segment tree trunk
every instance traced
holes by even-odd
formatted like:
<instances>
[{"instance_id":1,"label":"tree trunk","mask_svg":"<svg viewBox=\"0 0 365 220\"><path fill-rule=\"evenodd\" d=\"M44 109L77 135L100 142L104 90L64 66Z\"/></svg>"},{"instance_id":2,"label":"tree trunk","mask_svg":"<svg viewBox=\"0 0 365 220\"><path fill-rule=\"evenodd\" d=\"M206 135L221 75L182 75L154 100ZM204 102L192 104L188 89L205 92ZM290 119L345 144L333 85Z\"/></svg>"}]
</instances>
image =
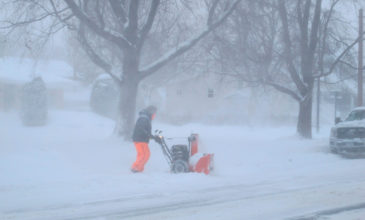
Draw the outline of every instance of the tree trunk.
<instances>
[{"instance_id":1,"label":"tree trunk","mask_svg":"<svg viewBox=\"0 0 365 220\"><path fill-rule=\"evenodd\" d=\"M139 81L138 76L138 60L139 60L137 52L134 48L129 49L123 59L123 69L122 82L120 88L119 113L119 120L118 118L116 129L119 136L123 136L128 141L131 137L132 131L135 118L136 106L136 102L137 98Z\"/></svg>"},{"instance_id":2,"label":"tree trunk","mask_svg":"<svg viewBox=\"0 0 365 220\"><path fill-rule=\"evenodd\" d=\"M298 117L297 130L298 134L305 138L312 138L312 97L310 94L309 96L299 103L299 113Z\"/></svg>"},{"instance_id":3,"label":"tree trunk","mask_svg":"<svg viewBox=\"0 0 365 220\"><path fill-rule=\"evenodd\" d=\"M118 109L119 116L118 114L118 119L116 127L116 131L119 136L122 136L127 140L131 138L132 131L135 117L136 108L136 104L138 89L138 82L128 82L130 83L125 83L121 85L120 92L120 96Z\"/></svg>"}]
</instances>

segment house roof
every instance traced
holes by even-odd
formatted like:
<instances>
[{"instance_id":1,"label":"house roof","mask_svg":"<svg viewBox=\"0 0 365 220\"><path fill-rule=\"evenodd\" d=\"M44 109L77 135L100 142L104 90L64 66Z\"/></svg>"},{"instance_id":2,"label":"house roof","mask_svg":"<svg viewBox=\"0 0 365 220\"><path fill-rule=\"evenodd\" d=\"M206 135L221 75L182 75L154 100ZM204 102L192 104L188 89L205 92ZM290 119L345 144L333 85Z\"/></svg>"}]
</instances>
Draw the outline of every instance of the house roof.
<instances>
[{"instance_id":1,"label":"house roof","mask_svg":"<svg viewBox=\"0 0 365 220\"><path fill-rule=\"evenodd\" d=\"M23 84L30 81L36 77L41 77L48 87L57 87L73 83L72 79L73 73L73 68L64 61L56 60L36 60L27 58L9 57L0 58L0 82L3 82L13 84Z\"/></svg>"}]
</instances>

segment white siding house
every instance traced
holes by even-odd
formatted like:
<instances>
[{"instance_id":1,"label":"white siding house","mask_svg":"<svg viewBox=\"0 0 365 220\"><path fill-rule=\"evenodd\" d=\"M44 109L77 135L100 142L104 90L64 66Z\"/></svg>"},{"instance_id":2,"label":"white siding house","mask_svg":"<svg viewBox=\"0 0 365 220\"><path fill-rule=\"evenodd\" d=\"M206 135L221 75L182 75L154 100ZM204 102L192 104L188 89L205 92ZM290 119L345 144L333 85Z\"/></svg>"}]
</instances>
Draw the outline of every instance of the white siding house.
<instances>
[{"instance_id":1,"label":"white siding house","mask_svg":"<svg viewBox=\"0 0 365 220\"><path fill-rule=\"evenodd\" d=\"M283 120L290 122L295 122L298 107L296 102L289 97L273 90L268 89L264 94L261 88L242 88L242 84L238 81L232 80L223 82L222 77L211 74L201 74L196 77L189 79L171 81L159 86L151 87L142 84L140 91L140 97L139 106L145 106L152 103L159 108L159 117L163 120L174 123L203 122L208 123L231 124L253 124L258 122L263 123L268 123L283 122Z\"/></svg>"},{"instance_id":2,"label":"white siding house","mask_svg":"<svg viewBox=\"0 0 365 220\"><path fill-rule=\"evenodd\" d=\"M48 105L53 108L64 108L65 104L65 92L74 89L76 84L72 81L73 71L72 67L62 61L46 61L44 60L36 61L26 58L5 57L0 59L0 111L5 111L13 109L18 109L20 105L20 100L21 90L24 84L31 81L35 77L41 77L46 84L48 95Z\"/></svg>"}]
</instances>

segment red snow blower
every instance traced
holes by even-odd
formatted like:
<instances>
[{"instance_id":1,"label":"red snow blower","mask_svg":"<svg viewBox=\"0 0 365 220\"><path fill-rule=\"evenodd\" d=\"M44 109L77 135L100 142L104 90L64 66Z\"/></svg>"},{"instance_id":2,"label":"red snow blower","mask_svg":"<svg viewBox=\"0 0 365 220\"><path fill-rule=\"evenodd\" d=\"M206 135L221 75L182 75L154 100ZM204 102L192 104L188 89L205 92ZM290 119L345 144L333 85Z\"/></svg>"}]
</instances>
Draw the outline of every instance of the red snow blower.
<instances>
[{"instance_id":1,"label":"red snow blower","mask_svg":"<svg viewBox=\"0 0 365 220\"><path fill-rule=\"evenodd\" d=\"M172 172L174 173L195 172L209 174L213 169L213 162L214 154L206 154L198 153L198 134L191 134L187 139L188 145L183 144L173 145L170 149L166 144L164 136L161 135L162 131L156 130L155 132L154 139L157 143L161 145L162 151L169 165Z\"/></svg>"}]
</instances>

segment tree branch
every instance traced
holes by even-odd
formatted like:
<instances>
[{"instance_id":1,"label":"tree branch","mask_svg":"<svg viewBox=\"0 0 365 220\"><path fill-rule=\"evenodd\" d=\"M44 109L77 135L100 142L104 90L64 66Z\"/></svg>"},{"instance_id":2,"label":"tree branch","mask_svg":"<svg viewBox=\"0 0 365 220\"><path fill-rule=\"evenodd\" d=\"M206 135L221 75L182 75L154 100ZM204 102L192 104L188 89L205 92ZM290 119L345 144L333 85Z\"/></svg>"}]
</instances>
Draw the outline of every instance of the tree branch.
<instances>
[{"instance_id":1,"label":"tree branch","mask_svg":"<svg viewBox=\"0 0 365 220\"><path fill-rule=\"evenodd\" d=\"M295 84L301 93L302 94L304 94L307 89L303 82L300 78L292 60L293 58L291 50L292 44L291 46L291 41L289 31L289 27L287 15L287 11L285 5L285 1L283 0L279 0L279 13L281 18L283 29L283 37L285 48L285 60L287 64L289 71L289 73Z\"/></svg>"},{"instance_id":2,"label":"tree branch","mask_svg":"<svg viewBox=\"0 0 365 220\"><path fill-rule=\"evenodd\" d=\"M73 26L75 25L73 25L66 22L75 16L72 14L64 18L61 17L60 12L58 12L56 6L54 2L54 0L49 0L50 2L56 17L60 22L64 24L70 29L74 30L77 29Z\"/></svg>"},{"instance_id":3,"label":"tree branch","mask_svg":"<svg viewBox=\"0 0 365 220\"><path fill-rule=\"evenodd\" d=\"M299 24L300 32L301 39L300 40L301 63L301 72L302 76L306 73L303 71L308 65L309 61L308 52L309 52L308 45L308 34L309 24L310 12L311 0L306 0L304 9L303 16ZM303 0L299 0L300 2ZM301 5L301 3L298 4Z\"/></svg>"},{"instance_id":4,"label":"tree branch","mask_svg":"<svg viewBox=\"0 0 365 220\"><path fill-rule=\"evenodd\" d=\"M127 41L131 42L134 46L137 41L138 20L138 8L140 3L139 0L133 0L129 2L128 20L128 24L126 30L126 38L129 40Z\"/></svg>"},{"instance_id":5,"label":"tree branch","mask_svg":"<svg viewBox=\"0 0 365 220\"><path fill-rule=\"evenodd\" d=\"M314 75L312 76L315 78L326 76L330 75L332 73L336 66L341 60L344 55L346 55L346 53L358 43L360 39L360 35L356 40L345 49L336 59L332 64L330 68L326 73ZM364 31L362 35L365 35L365 33Z\"/></svg>"},{"instance_id":6,"label":"tree branch","mask_svg":"<svg viewBox=\"0 0 365 220\"><path fill-rule=\"evenodd\" d=\"M102 10L101 8L100 1L98 0L96 0L95 7L95 9L94 9L96 13L97 17L98 20L100 24L100 28L103 29L105 28L105 24L103 16L101 12L99 11ZM100 7L100 10L99 9Z\"/></svg>"},{"instance_id":7,"label":"tree branch","mask_svg":"<svg viewBox=\"0 0 365 220\"><path fill-rule=\"evenodd\" d=\"M357 71L359 69L358 66L354 66L354 65L348 62L341 60L338 62L347 66L352 69ZM362 69L365 70L365 66L363 66Z\"/></svg>"},{"instance_id":8,"label":"tree branch","mask_svg":"<svg viewBox=\"0 0 365 220\"><path fill-rule=\"evenodd\" d=\"M64 0L70 8L75 16L83 23L87 26L97 34L105 39L110 41L114 43L122 48L127 48L131 46L131 43L123 36L122 35L116 36L105 30L101 28L94 22L84 13L82 11L79 6L77 6L75 2L72 0Z\"/></svg>"},{"instance_id":9,"label":"tree branch","mask_svg":"<svg viewBox=\"0 0 365 220\"><path fill-rule=\"evenodd\" d=\"M331 19L333 11L335 6L340 0L335 0L331 5L328 15L327 20L326 18L323 30L323 36L321 40L322 40L322 50L319 50L319 64L320 74L324 74L324 68L323 64L324 62L324 58L326 43L328 33L328 29L329 23Z\"/></svg>"},{"instance_id":10,"label":"tree branch","mask_svg":"<svg viewBox=\"0 0 365 220\"><path fill-rule=\"evenodd\" d=\"M69 8L65 8L59 11L56 11L52 13L46 13L38 17L31 19L17 22L7 21L4 22L9 24L10 25L0 27L0 29L7 29L19 26L27 25L33 23L41 21L47 18L48 17L56 15L56 13L61 13L67 10Z\"/></svg>"},{"instance_id":11,"label":"tree branch","mask_svg":"<svg viewBox=\"0 0 365 220\"><path fill-rule=\"evenodd\" d=\"M128 21L125 9L122 6L120 1L118 0L109 0L109 2L114 14L118 19L121 23L122 24L121 27L124 28L123 24L124 24Z\"/></svg>"},{"instance_id":12,"label":"tree branch","mask_svg":"<svg viewBox=\"0 0 365 220\"><path fill-rule=\"evenodd\" d=\"M144 68L143 68L139 71L141 79L146 77L150 75L158 70L174 59L182 54L191 48L195 45L204 37L208 34L215 29L226 20L226 18L230 15L241 0L236 0L224 13L218 20L210 25L203 31L195 37L184 42L177 47L177 48L170 51L160 58L153 63Z\"/></svg>"},{"instance_id":13,"label":"tree branch","mask_svg":"<svg viewBox=\"0 0 365 220\"><path fill-rule=\"evenodd\" d=\"M142 28L140 32L140 36L138 44L138 47L141 48L147 36L151 29L156 16L158 7L160 3L160 0L154 0L151 2L151 6L149 12L148 17L145 24Z\"/></svg>"},{"instance_id":14,"label":"tree branch","mask_svg":"<svg viewBox=\"0 0 365 220\"><path fill-rule=\"evenodd\" d=\"M78 35L78 39L81 45L84 50L88 55L92 61L102 69L108 74L116 81L120 84L122 81L116 76L112 73L112 68L110 64L109 64L105 61L99 56L88 42L85 35L85 28L83 24L81 24L79 28Z\"/></svg>"},{"instance_id":15,"label":"tree branch","mask_svg":"<svg viewBox=\"0 0 365 220\"><path fill-rule=\"evenodd\" d=\"M263 83L271 86L277 90L284 93L289 95L293 98L299 102L303 99L296 93L292 90L286 87L279 84L277 84L273 82L268 82L266 81Z\"/></svg>"},{"instance_id":16,"label":"tree branch","mask_svg":"<svg viewBox=\"0 0 365 220\"><path fill-rule=\"evenodd\" d=\"M211 25L213 18L215 10L218 4L219 0L215 0L213 3L213 4L210 11L209 12L208 18L207 20L207 24L208 26Z\"/></svg>"},{"instance_id":17,"label":"tree branch","mask_svg":"<svg viewBox=\"0 0 365 220\"><path fill-rule=\"evenodd\" d=\"M300 11L299 18L299 25L301 32L301 38L302 36L301 44L303 52L305 53L308 46L308 27L310 11L311 0L306 0L305 6L304 8L304 12L301 18L301 11ZM300 10L301 10L301 3L299 3L303 0L299 0L298 5L298 11Z\"/></svg>"},{"instance_id":18,"label":"tree branch","mask_svg":"<svg viewBox=\"0 0 365 220\"><path fill-rule=\"evenodd\" d=\"M314 57L315 50L318 40L317 36L319 27L320 19L321 8L322 0L317 0L316 3L314 17L312 22L312 26L311 31L309 49L309 53L311 57Z\"/></svg>"}]
</instances>

